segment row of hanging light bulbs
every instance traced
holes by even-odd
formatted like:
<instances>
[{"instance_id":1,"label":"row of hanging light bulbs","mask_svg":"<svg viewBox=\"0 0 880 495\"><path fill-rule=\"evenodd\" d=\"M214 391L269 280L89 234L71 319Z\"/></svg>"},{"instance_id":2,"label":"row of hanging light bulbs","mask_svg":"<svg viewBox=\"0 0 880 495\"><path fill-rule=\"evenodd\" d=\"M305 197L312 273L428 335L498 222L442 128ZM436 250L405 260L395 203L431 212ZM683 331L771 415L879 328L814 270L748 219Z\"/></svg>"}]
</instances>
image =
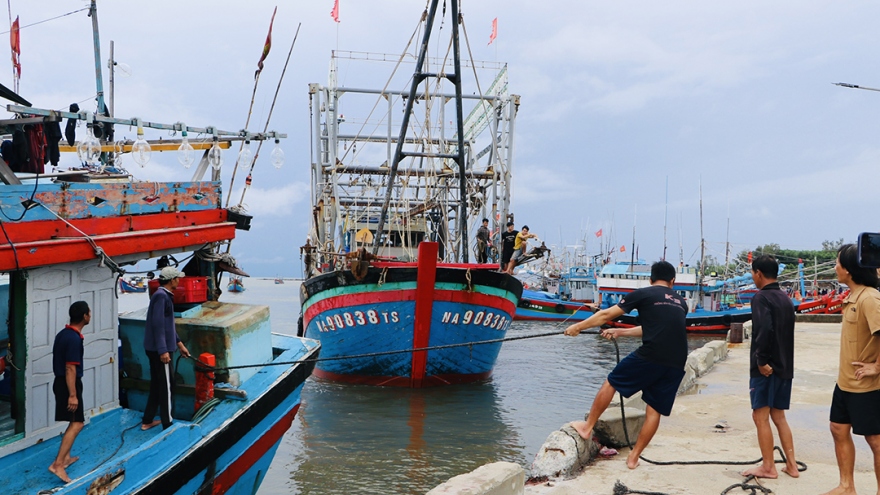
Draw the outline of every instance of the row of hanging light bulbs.
<instances>
[{"instance_id":1,"label":"row of hanging light bulbs","mask_svg":"<svg viewBox=\"0 0 880 495\"><path fill-rule=\"evenodd\" d=\"M91 124L87 129L87 137L77 144L77 153L80 160L91 165L97 164L100 160L101 150L101 142L95 137ZM142 168L150 161L151 147L144 137L143 128L137 120L137 140L132 144L131 151L133 160ZM188 140L188 134L183 125L181 144L177 151L177 159L186 169L190 168L195 159L195 150ZM208 152L207 160L215 170L219 170L222 164L222 155L218 137L214 136L212 145ZM280 169L284 163L285 155L280 146L280 139L274 138L275 145L270 155L270 161L276 169ZM248 166L253 157L249 139L247 139L238 156L238 163Z\"/></svg>"}]
</instances>

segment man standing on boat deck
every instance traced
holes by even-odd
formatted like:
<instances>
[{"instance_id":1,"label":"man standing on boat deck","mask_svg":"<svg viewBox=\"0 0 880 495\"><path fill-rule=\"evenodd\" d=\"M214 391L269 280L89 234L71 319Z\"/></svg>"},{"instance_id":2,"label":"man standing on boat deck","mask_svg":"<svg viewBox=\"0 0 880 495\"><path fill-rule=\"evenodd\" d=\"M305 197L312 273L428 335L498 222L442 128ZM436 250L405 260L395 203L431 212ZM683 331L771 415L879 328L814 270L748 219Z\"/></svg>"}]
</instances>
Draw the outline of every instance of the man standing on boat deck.
<instances>
[{"instance_id":1,"label":"man standing on boat deck","mask_svg":"<svg viewBox=\"0 0 880 495\"><path fill-rule=\"evenodd\" d=\"M78 460L78 456L71 457L70 454L74 441L84 426L84 411L82 378L83 374L84 348L82 330L91 320L90 308L85 301L77 301L69 307L70 323L56 335L53 347L53 371L55 376L53 388L56 403L55 414L55 421L68 421L69 424L63 435L56 459L47 469L68 484L71 480L66 471L67 467Z\"/></svg>"},{"instance_id":2,"label":"man standing on boat deck","mask_svg":"<svg viewBox=\"0 0 880 495\"><path fill-rule=\"evenodd\" d=\"M759 290L751 302L752 318L752 341L750 355L750 398L762 460L762 464L741 472L743 476L753 475L760 478L777 478L778 474L775 466L773 434L770 425L770 419L775 424L787 463L782 471L793 477L799 476L795 458L792 433L785 416L785 410L789 409L793 377L795 312L790 297L780 289L777 279L779 268L778 262L772 256L762 255L753 260L751 272L754 283Z\"/></svg>"},{"instance_id":3,"label":"man standing on boat deck","mask_svg":"<svg viewBox=\"0 0 880 495\"><path fill-rule=\"evenodd\" d=\"M489 220L485 217L482 221L482 225L478 229L476 234L477 262L479 265L487 262L489 234Z\"/></svg>"},{"instance_id":4,"label":"man standing on boat deck","mask_svg":"<svg viewBox=\"0 0 880 495\"><path fill-rule=\"evenodd\" d=\"M850 288L850 294L843 300L839 372L830 407L830 429L832 434L839 471L839 486L823 495L856 495L854 483L855 447L851 433L864 436L873 453L875 476L880 484L880 382L880 293L877 289L879 280L876 269L858 265L858 247L854 244L846 244L839 248L835 269L839 282Z\"/></svg>"},{"instance_id":5,"label":"man standing on boat deck","mask_svg":"<svg viewBox=\"0 0 880 495\"><path fill-rule=\"evenodd\" d=\"M508 265L514 251L514 247L518 231L514 230L514 222L507 222L506 226L507 230L501 234L501 243L502 245L501 260L499 267L500 271L507 272Z\"/></svg>"},{"instance_id":6,"label":"man standing on boat deck","mask_svg":"<svg viewBox=\"0 0 880 495\"><path fill-rule=\"evenodd\" d=\"M657 431L661 415L669 416L682 378L687 357L686 315L688 310L686 300L672 289L677 270L665 260L652 264L650 280L652 284L628 294L616 305L598 312L586 319L565 329L565 335L575 336L585 329L603 325L634 309L638 311L641 326L632 328L610 328L602 330L602 336L609 339L624 336L642 336L642 346L622 360L609 375L597 393L586 421L579 421L572 424L583 439L590 441L595 424L618 391L626 398L642 390L642 398L647 404L645 422L626 462L630 470L638 467L640 455Z\"/></svg>"},{"instance_id":7,"label":"man standing on boat deck","mask_svg":"<svg viewBox=\"0 0 880 495\"><path fill-rule=\"evenodd\" d=\"M159 277L159 287L151 297L145 323L144 348L150 363L150 390L142 421L141 430L147 430L161 423L164 430L172 424L172 407L174 388L174 370L171 356L177 348L185 358L191 355L177 334L174 321L173 292L177 287L182 273L172 266L167 266L161 269ZM154 419L158 409L160 420Z\"/></svg>"},{"instance_id":8,"label":"man standing on boat deck","mask_svg":"<svg viewBox=\"0 0 880 495\"><path fill-rule=\"evenodd\" d=\"M527 240L530 238L537 238L537 235L529 233L529 226L524 225L515 238L512 255L509 261L507 272L512 275L517 262L520 258L526 254L527 246Z\"/></svg>"}]
</instances>

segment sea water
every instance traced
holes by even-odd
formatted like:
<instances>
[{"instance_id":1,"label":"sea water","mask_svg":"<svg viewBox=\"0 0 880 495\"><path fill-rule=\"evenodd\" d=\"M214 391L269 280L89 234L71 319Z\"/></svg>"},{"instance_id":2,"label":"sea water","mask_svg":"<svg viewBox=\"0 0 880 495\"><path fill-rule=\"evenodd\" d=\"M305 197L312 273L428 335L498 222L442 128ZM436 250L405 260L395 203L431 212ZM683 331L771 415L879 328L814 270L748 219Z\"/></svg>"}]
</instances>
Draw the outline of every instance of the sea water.
<instances>
[{"instance_id":1,"label":"sea water","mask_svg":"<svg viewBox=\"0 0 880 495\"><path fill-rule=\"evenodd\" d=\"M560 335L504 342L491 379L482 383L422 389L408 389L331 383L310 378L303 387L301 407L290 430L285 434L258 495L316 494L422 494L453 476L469 472L486 463L508 460L528 468L547 436L567 422L582 419L600 385L617 360L614 344L595 335L562 336L563 329L570 323L517 322L513 323L506 337L528 336L558 330ZM220 301L270 305L271 325L274 332L294 335L300 311L298 282L290 280L278 285L271 279L245 278L245 293L224 293ZM120 296L120 312L146 306L146 294L124 294ZM619 339L621 359L639 345L638 339ZM691 350L704 344L708 337L689 338Z\"/></svg>"}]
</instances>

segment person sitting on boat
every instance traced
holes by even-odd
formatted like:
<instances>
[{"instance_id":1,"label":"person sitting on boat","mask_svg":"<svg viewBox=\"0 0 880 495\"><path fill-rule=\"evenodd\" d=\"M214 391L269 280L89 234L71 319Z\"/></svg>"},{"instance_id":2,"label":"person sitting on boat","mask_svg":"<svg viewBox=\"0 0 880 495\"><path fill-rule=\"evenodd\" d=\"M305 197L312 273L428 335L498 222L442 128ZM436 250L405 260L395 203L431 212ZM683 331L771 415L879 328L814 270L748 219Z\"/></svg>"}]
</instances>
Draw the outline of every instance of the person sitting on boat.
<instances>
[{"instance_id":1,"label":"person sitting on boat","mask_svg":"<svg viewBox=\"0 0 880 495\"><path fill-rule=\"evenodd\" d=\"M567 328L564 334L575 337L584 329L601 326L633 310L637 310L643 326L631 328L610 328L602 330L602 336L609 339L624 336L642 336L642 346L618 363L609 375L595 396L587 420L573 423L574 428L585 441L591 441L593 428L618 391L626 398L642 390L642 398L647 404L644 424L626 462L628 468L635 469L639 463L639 457L658 429L661 415L669 417L684 373L688 353L686 325L687 304L684 298L672 289L676 273L676 268L664 260L652 264L650 278L651 286L638 289L627 295L617 304L594 314L588 318Z\"/></svg>"},{"instance_id":2,"label":"person sitting on boat","mask_svg":"<svg viewBox=\"0 0 880 495\"><path fill-rule=\"evenodd\" d=\"M507 272L513 276L513 270L517 263L527 251L527 240L530 238L537 238L537 235L530 233L528 225L524 225L521 230L516 236L512 256L508 264Z\"/></svg>"},{"instance_id":3,"label":"person sitting on boat","mask_svg":"<svg viewBox=\"0 0 880 495\"><path fill-rule=\"evenodd\" d=\"M507 222L506 226L507 230L501 234L501 243L502 245L501 260L499 267L501 271L507 272L508 264L513 255L516 238L519 232L514 229L514 222Z\"/></svg>"},{"instance_id":4,"label":"person sitting on boat","mask_svg":"<svg viewBox=\"0 0 880 495\"><path fill-rule=\"evenodd\" d=\"M482 225L478 229L476 235L477 263L482 264L487 262L488 253L489 231L488 224L489 226L489 220L485 217L482 221Z\"/></svg>"},{"instance_id":5,"label":"person sitting on boat","mask_svg":"<svg viewBox=\"0 0 880 495\"><path fill-rule=\"evenodd\" d=\"M77 301L69 307L70 323L56 335L53 347L53 371L55 376L53 387L56 405L55 410L55 420L70 422L63 435L56 459L47 469L68 484L71 480L66 471L67 467L78 460L78 456L71 457L70 453L75 439L84 427L83 377L84 346L83 327L89 324L91 317L90 309L86 301Z\"/></svg>"},{"instance_id":6,"label":"person sitting on boat","mask_svg":"<svg viewBox=\"0 0 880 495\"><path fill-rule=\"evenodd\" d=\"M177 287L182 273L174 267L167 266L161 269L159 277L159 287L151 297L146 317L144 339L144 348L150 364L150 390L142 421L141 430L147 430L161 423L165 430L172 424L172 408L175 378L171 355L178 349L184 357L189 357L190 353L177 335L174 320L173 292ZM157 408L161 419L155 419Z\"/></svg>"}]
</instances>

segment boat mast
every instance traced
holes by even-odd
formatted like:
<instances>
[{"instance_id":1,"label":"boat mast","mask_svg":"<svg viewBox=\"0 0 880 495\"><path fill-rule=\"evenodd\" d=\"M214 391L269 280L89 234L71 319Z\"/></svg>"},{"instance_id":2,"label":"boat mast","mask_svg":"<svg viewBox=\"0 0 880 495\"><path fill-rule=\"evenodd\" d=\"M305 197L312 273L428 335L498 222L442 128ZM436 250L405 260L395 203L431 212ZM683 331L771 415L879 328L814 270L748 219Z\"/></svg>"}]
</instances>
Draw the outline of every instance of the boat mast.
<instances>
[{"instance_id":1,"label":"boat mast","mask_svg":"<svg viewBox=\"0 0 880 495\"><path fill-rule=\"evenodd\" d=\"M699 186L699 208L700 216L701 254L698 267L697 290L697 297L696 306L701 308L702 296L702 289L704 265L705 253L705 244L703 228L703 213L702 190L701 180Z\"/></svg>"},{"instance_id":2,"label":"boat mast","mask_svg":"<svg viewBox=\"0 0 880 495\"><path fill-rule=\"evenodd\" d=\"M665 206L664 217L664 227L663 248L663 252L661 260L666 261L667 245L667 235L668 213L668 175L666 178Z\"/></svg>"},{"instance_id":3,"label":"boat mast","mask_svg":"<svg viewBox=\"0 0 880 495\"><path fill-rule=\"evenodd\" d=\"M457 0L451 0L453 60L454 59L454 74L442 74L425 72L425 62L430 37L439 0L433 0L427 14L424 34L420 45L419 54L404 112L396 147L389 172L383 204L372 249L374 255L378 253L395 180L400 161L405 157L452 159L458 164L460 196L458 215L458 232L463 262L468 263L467 211L468 213L466 164L464 146L464 136L459 35L459 8ZM418 87L424 80L431 77L449 79L455 87L456 124L457 128L457 154L442 153L430 153L422 151L403 151L406 135Z\"/></svg>"},{"instance_id":4,"label":"boat mast","mask_svg":"<svg viewBox=\"0 0 880 495\"><path fill-rule=\"evenodd\" d=\"M91 0L89 14L92 20L95 63L96 76L97 104L97 113L104 116L105 110L104 94L103 85L100 49L100 43L98 22L96 0Z\"/></svg>"}]
</instances>

